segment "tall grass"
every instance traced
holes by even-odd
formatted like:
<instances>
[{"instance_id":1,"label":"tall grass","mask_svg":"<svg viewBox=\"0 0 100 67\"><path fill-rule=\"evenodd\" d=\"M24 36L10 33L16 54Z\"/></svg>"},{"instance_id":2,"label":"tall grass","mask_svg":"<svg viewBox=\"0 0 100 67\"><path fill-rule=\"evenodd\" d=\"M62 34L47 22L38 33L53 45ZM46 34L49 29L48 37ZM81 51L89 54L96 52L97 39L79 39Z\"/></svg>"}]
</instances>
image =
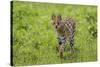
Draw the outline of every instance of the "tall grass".
<instances>
[{"instance_id":1,"label":"tall grass","mask_svg":"<svg viewBox=\"0 0 100 67\"><path fill-rule=\"evenodd\" d=\"M69 53L69 46L70 45L66 44L66 50L64 53L64 57L65 57L62 61L62 63L80 62L95 61L97 60L97 36L94 36L90 33L94 33L95 35L97 34L93 32L97 30L97 8L96 6L92 6L74 5L58 4L42 3L24 2L25 1L21 2L15 1L13 3L13 34L12 32L13 38L13 44L11 45L13 48L13 60L12 60L14 65L25 65L42 64L56 64L61 63L61 61L59 57L58 58L58 53L56 53L56 49L55 48L57 44L56 34L52 24L51 23L51 16L53 13L57 14L61 14L63 18L67 16L67 17L71 17L75 20L76 24L75 32L75 36L74 41L75 39L74 47L75 51L73 54ZM92 28L94 29L91 29ZM89 32L90 31L92 32Z\"/></svg>"}]
</instances>

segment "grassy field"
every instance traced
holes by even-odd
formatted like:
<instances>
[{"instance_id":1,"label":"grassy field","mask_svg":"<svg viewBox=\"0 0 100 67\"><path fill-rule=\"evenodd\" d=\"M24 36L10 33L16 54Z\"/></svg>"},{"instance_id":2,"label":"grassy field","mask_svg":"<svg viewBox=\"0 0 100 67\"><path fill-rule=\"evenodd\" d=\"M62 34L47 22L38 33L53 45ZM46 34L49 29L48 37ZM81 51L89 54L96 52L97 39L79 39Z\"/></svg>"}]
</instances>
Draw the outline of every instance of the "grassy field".
<instances>
[{"instance_id":1,"label":"grassy field","mask_svg":"<svg viewBox=\"0 0 100 67\"><path fill-rule=\"evenodd\" d=\"M13 30L12 36L13 34L13 41L11 45L13 49L13 61L12 59L13 65L25 65L50 64L56 64L61 63L61 59L58 57L58 53L56 53L56 49L55 48L57 44L56 33L55 33L53 25L51 23L51 16L53 13L62 15L62 17L71 17L75 20L76 24L75 38L74 49L75 49L74 53L70 53L69 50L69 45L66 45L66 49L64 53L64 57L65 57L62 61L62 63L82 62L92 61L96 61L97 59L97 22L97 7L95 6L91 6L73 5L59 4L41 3L23 2L19 2L15 1L14 3L13 1L13 16L12 14L13 19L12 24L13 28L12 32Z\"/></svg>"}]
</instances>

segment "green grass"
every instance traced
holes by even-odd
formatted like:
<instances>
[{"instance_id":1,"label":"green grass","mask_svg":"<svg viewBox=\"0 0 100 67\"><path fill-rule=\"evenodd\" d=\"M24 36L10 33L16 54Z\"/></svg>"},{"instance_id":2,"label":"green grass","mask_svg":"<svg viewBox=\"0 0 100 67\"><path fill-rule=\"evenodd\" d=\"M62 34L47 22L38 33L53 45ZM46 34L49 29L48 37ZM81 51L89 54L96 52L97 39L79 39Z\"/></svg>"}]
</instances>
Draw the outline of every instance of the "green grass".
<instances>
[{"instance_id":1,"label":"green grass","mask_svg":"<svg viewBox=\"0 0 100 67\"><path fill-rule=\"evenodd\" d=\"M96 30L97 26L97 7L95 6L89 6L75 5L57 4L41 3L23 2L14 1L13 4L13 34L12 32L13 38L13 44L11 45L13 48L13 61L12 59L13 65L25 65L50 64L56 64L61 63L61 59L59 58L55 48L57 44L56 33L55 33L53 25L51 23L51 15L54 13L63 15L61 16L64 17L72 17L75 21L76 22L75 41L74 47L75 51L72 55L72 53L69 53L69 45L66 46L66 50L64 53L64 57L65 57L62 61L62 63L82 62L92 61L96 61L97 59L97 37L92 36L90 32L89 34L89 27L91 27L93 26Z\"/></svg>"}]
</instances>

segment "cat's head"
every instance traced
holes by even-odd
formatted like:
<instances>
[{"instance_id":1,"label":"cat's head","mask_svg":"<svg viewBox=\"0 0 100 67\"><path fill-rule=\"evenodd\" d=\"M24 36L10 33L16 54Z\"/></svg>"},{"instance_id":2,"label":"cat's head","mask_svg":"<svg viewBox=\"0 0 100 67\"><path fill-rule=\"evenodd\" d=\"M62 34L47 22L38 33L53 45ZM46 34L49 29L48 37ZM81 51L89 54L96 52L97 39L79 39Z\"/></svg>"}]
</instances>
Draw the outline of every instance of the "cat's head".
<instances>
[{"instance_id":1,"label":"cat's head","mask_svg":"<svg viewBox=\"0 0 100 67\"><path fill-rule=\"evenodd\" d=\"M55 15L53 14L51 18L52 18L52 24L53 24L55 28L57 28L61 22L62 18L61 15Z\"/></svg>"}]
</instances>

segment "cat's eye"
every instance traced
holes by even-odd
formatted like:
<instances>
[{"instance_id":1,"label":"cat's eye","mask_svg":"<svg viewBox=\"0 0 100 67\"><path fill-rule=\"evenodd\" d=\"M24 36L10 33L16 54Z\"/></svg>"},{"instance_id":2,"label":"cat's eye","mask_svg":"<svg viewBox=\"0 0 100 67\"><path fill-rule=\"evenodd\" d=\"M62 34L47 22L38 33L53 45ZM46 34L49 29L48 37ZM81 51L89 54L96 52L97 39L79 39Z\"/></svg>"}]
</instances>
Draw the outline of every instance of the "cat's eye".
<instances>
[{"instance_id":1,"label":"cat's eye","mask_svg":"<svg viewBox=\"0 0 100 67\"><path fill-rule=\"evenodd\" d=\"M55 24L54 22L53 25Z\"/></svg>"},{"instance_id":2,"label":"cat's eye","mask_svg":"<svg viewBox=\"0 0 100 67\"><path fill-rule=\"evenodd\" d=\"M59 26L59 21L58 24Z\"/></svg>"}]
</instances>

